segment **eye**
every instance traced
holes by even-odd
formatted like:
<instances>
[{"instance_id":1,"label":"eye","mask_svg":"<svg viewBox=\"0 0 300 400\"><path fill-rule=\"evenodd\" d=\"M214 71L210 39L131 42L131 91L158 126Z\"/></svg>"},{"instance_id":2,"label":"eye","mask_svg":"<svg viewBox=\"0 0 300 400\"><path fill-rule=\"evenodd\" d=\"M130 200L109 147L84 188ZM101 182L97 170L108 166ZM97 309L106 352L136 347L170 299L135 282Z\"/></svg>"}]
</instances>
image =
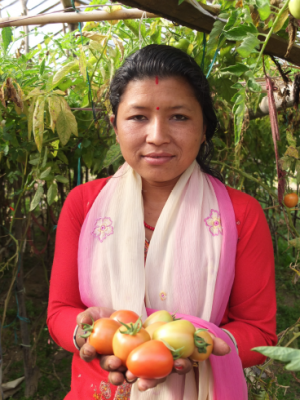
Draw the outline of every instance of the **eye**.
<instances>
[{"instance_id":1,"label":"eye","mask_svg":"<svg viewBox=\"0 0 300 400\"><path fill-rule=\"evenodd\" d=\"M144 115L135 115L129 118L132 120L138 121L142 121L146 120L146 117Z\"/></svg>"},{"instance_id":2,"label":"eye","mask_svg":"<svg viewBox=\"0 0 300 400\"><path fill-rule=\"evenodd\" d=\"M173 114L172 119L179 121L184 121L189 119L185 116L181 114L177 114L175 115L174 116Z\"/></svg>"}]
</instances>

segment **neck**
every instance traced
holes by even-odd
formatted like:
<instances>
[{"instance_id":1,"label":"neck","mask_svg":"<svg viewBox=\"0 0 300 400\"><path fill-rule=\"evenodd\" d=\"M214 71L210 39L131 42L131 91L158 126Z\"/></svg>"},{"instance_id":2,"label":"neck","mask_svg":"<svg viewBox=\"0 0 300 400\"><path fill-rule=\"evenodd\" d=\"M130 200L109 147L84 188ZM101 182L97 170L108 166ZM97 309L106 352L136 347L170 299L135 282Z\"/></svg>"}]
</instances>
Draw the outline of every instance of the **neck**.
<instances>
[{"instance_id":1,"label":"neck","mask_svg":"<svg viewBox=\"0 0 300 400\"><path fill-rule=\"evenodd\" d=\"M178 177L171 181L161 183L161 182L155 183L157 182L151 182L147 181L142 178L142 193L144 201L144 206L145 204L149 205L149 204L153 205L165 204L171 192L178 181L179 177Z\"/></svg>"}]
</instances>

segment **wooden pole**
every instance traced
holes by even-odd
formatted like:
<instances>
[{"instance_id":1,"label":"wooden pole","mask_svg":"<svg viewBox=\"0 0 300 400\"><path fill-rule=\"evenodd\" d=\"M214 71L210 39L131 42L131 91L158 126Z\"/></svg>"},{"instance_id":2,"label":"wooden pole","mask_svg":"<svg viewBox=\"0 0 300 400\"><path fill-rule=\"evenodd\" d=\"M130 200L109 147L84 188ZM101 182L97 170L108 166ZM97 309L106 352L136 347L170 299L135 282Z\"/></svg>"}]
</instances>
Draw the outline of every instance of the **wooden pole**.
<instances>
[{"instance_id":1,"label":"wooden pole","mask_svg":"<svg viewBox=\"0 0 300 400\"><path fill-rule=\"evenodd\" d=\"M128 19L153 18L159 18L158 15L146 12L136 9L122 9L109 13L102 11L89 12L77 13L64 13L64 12L41 15L22 17L16 17L10 18L8 17L0 19L0 28L12 26L18 26L39 25L43 24L64 23L74 23L92 21L98 21L121 20Z\"/></svg>"},{"instance_id":2,"label":"wooden pole","mask_svg":"<svg viewBox=\"0 0 300 400\"><path fill-rule=\"evenodd\" d=\"M28 32L29 34L28 26L25 26L24 24L25 38L25 53L27 54L29 50L29 39ZM22 11L22 16L27 16L28 12L27 7L27 0L20 0Z\"/></svg>"},{"instance_id":3,"label":"wooden pole","mask_svg":"<svg viewBox=\"0 0 300 400\"><path fill-rule=\"evenodd\" d=\"M61 0L61 2L63 6L65 9L72 8L72 5L71 0ZM69 22L68 27L70 32L76 30L78 28L78 24L70 23ZM75 11L74 9L72 10L72 9L65 12L73 12Z\"/></svg>"}]
</instances>

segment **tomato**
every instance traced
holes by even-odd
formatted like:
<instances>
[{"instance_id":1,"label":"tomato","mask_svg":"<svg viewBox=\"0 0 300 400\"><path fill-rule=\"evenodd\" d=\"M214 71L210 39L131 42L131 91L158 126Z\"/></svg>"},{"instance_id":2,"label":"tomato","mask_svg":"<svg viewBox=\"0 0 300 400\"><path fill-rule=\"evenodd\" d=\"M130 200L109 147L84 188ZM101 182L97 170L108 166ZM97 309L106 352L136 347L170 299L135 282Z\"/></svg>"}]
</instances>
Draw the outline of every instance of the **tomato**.
<instances>
[{"instance_id":1,"label":"tomato","mask_svg":"<svg viewBox=\"0 0 300 400\"><path fill-rule=\"evenodd\" d=\"M152 340L153 337L153 334L157 328L158 329L161 326L167 323L162 321L158 321L156 322L155 322L147 327L146 330L149 334Z\"/></svg>"},{"instance_id":2,"label":"tomato","mask_svg":"<svg viewBox=\"0 0 300 400\"><path fill-rule=\"evenodd\" d=\"M112 344L114 335L120 326L120 323L109 318L102 318L95 321L92 326L85 324L82 328L88 332L81 337L87 337L88 343L92 345L95 349L97 353L109 355L113 354L113 348Z\"/></svg>"},{"instance_id":3,"label":"tomato","mask_svg":"<svg viewBox=\"0 0 300 400\"><path fill-rule=\"evenodd\" d=\"M185 52L187 52L188 48L190 44L190 43L187 39L183 38L178 41L178 42L173 45L174 47L179 49Z\"/></svg>"},{"instance_id":4,"label":"tomato","mask_svg":"<svg viewBox=\"0 0 300 400\"><path fill-rule=\"evenodd\" d=\"M291 208L295 207L298 203L298 195L295 193L289 193L284 196L284 205L285 203L286 207Z\"/></svg>"},{"instance_id":5,"label":"tomato","mask_svg":"<svg viewBox=\"0 0 300 400\"><path fill-rule=\"evenodd\" d=\"M120 321L126 324L131 323L131 322L134 323L139 319L138 313L137 315L135 312L128 310L118 310L120 311L116 311L109 317L112 319L117 320L115 321Z\"/></svg>"},{"instance_id":6,"label":"tomato","mask_svg":"<svg viewBox=\"0 0 300 400\"><path fill-rule=\"evenodd\" d=\"M289 3L289 10L293 17L299 20L300 18L300 4L299 0L290 0Z\"/></svg>"},{"instance_id":7,"label":"tomato","mask_svg":"<svg viewBox=\"0 0 300 400\"><path fill-rule=\"evenodd\" d=\"M155 330L153 334L153 339L162 341L173 348L176 351L172 354L177 358L179 357L183 358L187 358L193 353L194 347L194 338L195 328L191 322L184 320L178 320L176 321L170 322L162 326Z\"/></svg>"},{"instance_id":8,"label":"tomato","mask_svg":"<svg viewBox=\"0 0 300 400\"><path fill-rule=\"evenodd\" d=\"M126 365L129 371L136 376L140 378L149 379L160 379L165 377L171 373L173 366L173 357L171 351L160 341L152 340L142 344L134 349L129 355L127 359Z\"/></svg>"},{"instance_id":9,"label":"tomato","mask_svg":"<svg viewBox=\"0 0 300 400\"><path fill-rule=\"evenodd\" d=\"M148 317L143 324L143 327L146 328L150 325L154 323L159 321L166 322L172 322L174 319L173 315L172 315L168 312L164 310L160 310L155 312Z\"/></svg>"},{"instance_id":10,"label":"tomato","mask_svg":"<svg viewBox=\"0 0 300 400\"><path fill-rule=\"evenodd\" d=\"M190 357L193 361L202 361L207 359L210 355L213 349L213 340L211 336L206 329L197 329L194 335L195 343L195 345L194 350Z\"/></svg>"},{"instance_id":11,"label":"tomato","mask_svg":"<svg viewBox=\"0 0 300 400\"><path fill-rule=\"evenodd\" d=\"M150 340L151 339L149 334L142 326L140 318L135 324L125 325L127 324L122 323L123 326L116 331L114 335L112 344L113 348L113 354L117 357L122 361L123 365L126 365L126 361L129 354L133 350L138 346Z\"/></svg>"}]
</instances>

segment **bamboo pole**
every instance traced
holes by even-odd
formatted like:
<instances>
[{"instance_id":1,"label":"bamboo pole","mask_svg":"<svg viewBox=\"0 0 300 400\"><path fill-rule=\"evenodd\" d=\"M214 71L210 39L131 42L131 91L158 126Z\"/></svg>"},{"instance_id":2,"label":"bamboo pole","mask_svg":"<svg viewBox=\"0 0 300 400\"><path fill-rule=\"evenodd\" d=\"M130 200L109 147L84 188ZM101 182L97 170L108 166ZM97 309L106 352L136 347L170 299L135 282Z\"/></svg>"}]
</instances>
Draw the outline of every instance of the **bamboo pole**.
<instances>
[{"instance_id":1,"label":"bamboo pole","mask_svg":"<svg viewBox=\"0 0 300 400\"><path fill-rule=\"evenodd\" d=\"M95 11L79 13L66 13L62 12L56 13L50 13L45 15L27 16L8 18L10 17L2 18L0 20L0 28L12 26L17 26L38 25L42 24L65 23L71 23L93 21L98 21L121 20L128 19L153 18L159 18L158 15L142 11L138 9L122 9L109 13L102 11Z\"/></svg>"}]
</instances>

